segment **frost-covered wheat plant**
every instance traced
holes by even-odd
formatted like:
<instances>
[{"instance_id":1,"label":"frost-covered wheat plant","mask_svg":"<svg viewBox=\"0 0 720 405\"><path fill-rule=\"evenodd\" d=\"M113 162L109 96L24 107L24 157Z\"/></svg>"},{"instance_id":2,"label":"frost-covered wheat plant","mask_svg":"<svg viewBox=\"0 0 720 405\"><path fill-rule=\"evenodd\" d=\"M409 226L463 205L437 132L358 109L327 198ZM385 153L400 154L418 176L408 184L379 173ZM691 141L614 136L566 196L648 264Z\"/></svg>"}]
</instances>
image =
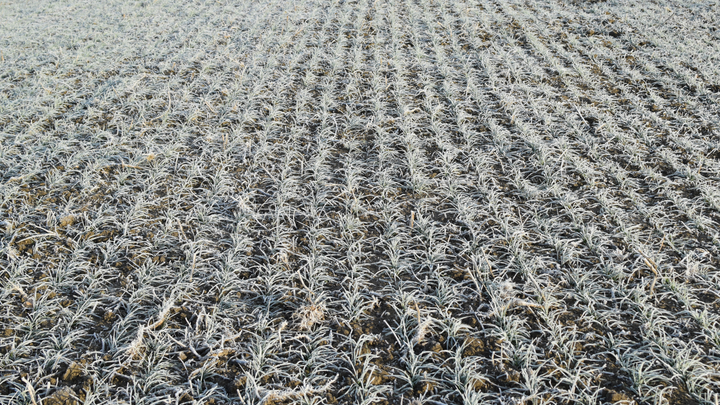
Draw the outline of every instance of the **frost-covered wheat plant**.
<instances>
[{"instance_id":1,"label":"frost-covered wheat plant","mask_svg":"<svg viewBox=\"0 0 720 405\"><path fill-rule=\"evenodd\" d=\"M712 1L545 1L387 0L160 2L0 3L0 403L35 404L477 404L720 403L720 139L719 5Z\"/></svg>"}]
</instances>

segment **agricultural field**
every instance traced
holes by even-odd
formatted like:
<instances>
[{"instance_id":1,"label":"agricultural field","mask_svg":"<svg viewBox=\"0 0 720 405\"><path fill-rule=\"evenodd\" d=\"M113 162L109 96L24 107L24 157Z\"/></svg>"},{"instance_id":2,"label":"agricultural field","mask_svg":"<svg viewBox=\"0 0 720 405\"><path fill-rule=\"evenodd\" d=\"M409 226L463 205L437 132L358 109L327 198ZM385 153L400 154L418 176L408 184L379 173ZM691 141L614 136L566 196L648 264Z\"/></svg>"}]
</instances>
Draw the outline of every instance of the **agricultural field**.
<instances>
[{"instance_id":1,"label":"agricultural field","mask_svg":"<svg viewBox=\"0 0 720 405\"><path fill-rule=\"evenodd\" d=\"M0 2L0 403L34 405L125 404L681 404L720 404L720 11L719 1L441 0L56 1Z\"/></svg>"}]
</instances>

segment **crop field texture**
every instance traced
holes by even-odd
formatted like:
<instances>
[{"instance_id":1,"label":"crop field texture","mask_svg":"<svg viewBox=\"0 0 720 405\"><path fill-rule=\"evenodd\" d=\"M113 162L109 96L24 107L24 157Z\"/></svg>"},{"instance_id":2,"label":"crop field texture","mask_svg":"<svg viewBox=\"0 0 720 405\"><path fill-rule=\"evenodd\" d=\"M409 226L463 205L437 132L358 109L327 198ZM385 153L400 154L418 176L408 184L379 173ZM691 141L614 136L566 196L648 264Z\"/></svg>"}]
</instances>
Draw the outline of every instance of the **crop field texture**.
<instances>
[{"instance_id":1,"label":"crop field texture","mask_svg":"<svg viewBox=\"0 0 720 405\"><path fill-rule=\"evenodd\" d=\"M0 403L38 405L101 404L719 404L720 378L720 6L717 1L410 0L181 2L161 0L144 2L16 1L0 3Z\"/></svg>"}]
</instances>

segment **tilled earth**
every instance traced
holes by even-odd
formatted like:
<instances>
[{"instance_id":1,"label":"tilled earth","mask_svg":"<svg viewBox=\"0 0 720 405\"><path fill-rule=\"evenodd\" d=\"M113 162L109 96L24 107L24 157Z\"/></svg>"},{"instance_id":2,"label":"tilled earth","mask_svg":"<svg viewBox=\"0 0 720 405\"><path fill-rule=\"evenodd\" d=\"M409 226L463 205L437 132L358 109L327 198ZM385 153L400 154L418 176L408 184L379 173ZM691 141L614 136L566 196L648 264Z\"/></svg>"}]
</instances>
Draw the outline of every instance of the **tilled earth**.
<instances>
[{"instance_id":1,"label":"tilled earth","mask_svg":"<svg viewBox=\"0 0 720 405\"><path fill-rule=\"evenodd\" d=\"M15 404L494 404L719 404L720 379L720 7L716 1L455 1L443 0L176 2L0 2L0 403Z\"/></svg>"}]
</instances>

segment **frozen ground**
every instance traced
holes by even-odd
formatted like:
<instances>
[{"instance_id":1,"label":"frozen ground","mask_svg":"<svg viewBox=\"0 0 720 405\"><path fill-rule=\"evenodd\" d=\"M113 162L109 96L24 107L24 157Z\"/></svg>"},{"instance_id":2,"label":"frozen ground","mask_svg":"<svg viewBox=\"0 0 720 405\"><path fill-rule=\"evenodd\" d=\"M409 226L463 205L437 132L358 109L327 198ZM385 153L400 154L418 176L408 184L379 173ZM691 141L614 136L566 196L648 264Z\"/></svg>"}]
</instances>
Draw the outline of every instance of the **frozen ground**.
<instances>
[{"instance_id":1,"label":"frozen ground","mask_svg":"<svg viewBox=\"0 0 720 405\"><path fill-rule=\"evenodd\" d=\"M0 4L0 399L2 404L482 404L719 404L720 379L720 8L717 1L470 1L420 0L177 2L6 1Z\"/></svg>"}]
</instances>

